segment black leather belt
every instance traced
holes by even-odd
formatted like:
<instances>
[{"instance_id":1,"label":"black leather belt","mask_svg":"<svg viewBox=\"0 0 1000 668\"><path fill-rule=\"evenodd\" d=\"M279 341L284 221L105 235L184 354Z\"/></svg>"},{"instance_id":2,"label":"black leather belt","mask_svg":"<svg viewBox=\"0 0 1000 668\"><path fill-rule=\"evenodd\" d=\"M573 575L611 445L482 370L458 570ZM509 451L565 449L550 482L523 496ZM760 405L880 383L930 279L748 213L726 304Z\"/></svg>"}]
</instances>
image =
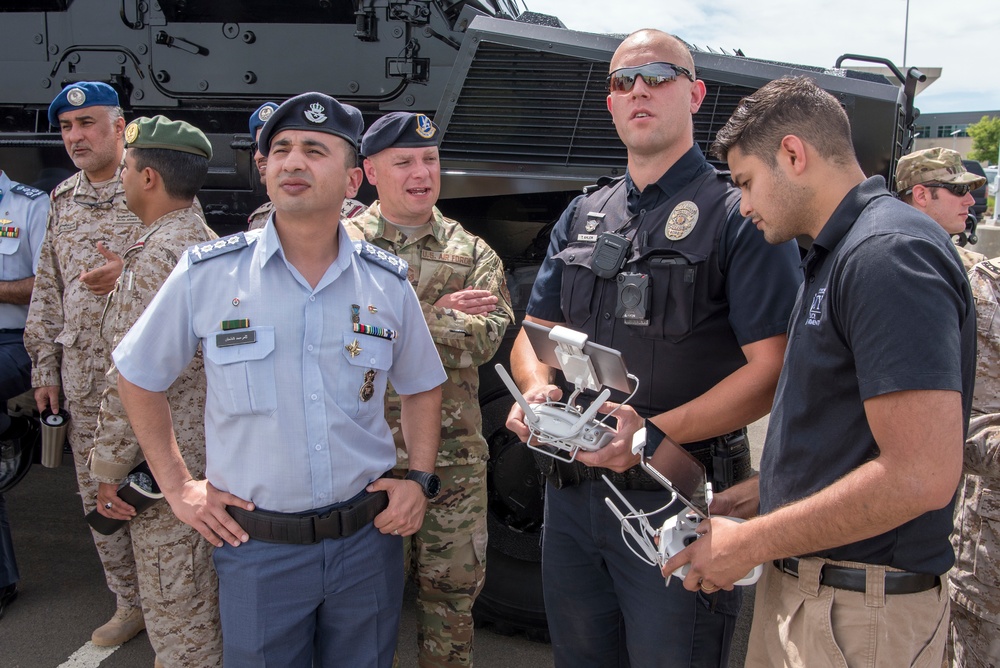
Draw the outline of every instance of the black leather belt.
<instances>
[{"instance_id":1,"label":"black leather belt","mask_svg":"<svg viewBox=\"0 0 1000 668\"><path fill-rule=\"evenodd\" d=\"M883 589L887 595L912 594L927 591L939 585L940 577L928 574L886 571ZM840 589L862 593L866 592L866 570L826 564L822 568L820 574L820 584ZM774 559L774 566L785 573L798 577L799 558Z\"/></svg>"},{"instance_id":2,"label":"black leather belt","mask_svg":"<svg viewBox=\"0 0 1000 668\"><path fill-rule=\"evenodd\" d=\"M250 511L234 506L228 506L227 510L251 538L267 542L289 544L315 544L326 538L335 539L348 537L367 525L388 506L388 494L384 491L378 491L364 496L352 504L338 507L323 513L290 514L259 510Z\"/></svg>"}]
</instances>

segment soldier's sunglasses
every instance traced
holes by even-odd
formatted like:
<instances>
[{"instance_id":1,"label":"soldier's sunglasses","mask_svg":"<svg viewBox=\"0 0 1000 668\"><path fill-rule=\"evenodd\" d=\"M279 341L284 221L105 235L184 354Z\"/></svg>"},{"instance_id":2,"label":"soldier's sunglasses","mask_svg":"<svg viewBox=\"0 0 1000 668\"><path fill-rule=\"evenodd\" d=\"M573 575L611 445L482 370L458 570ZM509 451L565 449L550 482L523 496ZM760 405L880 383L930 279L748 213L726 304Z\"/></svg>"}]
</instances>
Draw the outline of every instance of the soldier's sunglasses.
<instances>
[{"instance_id":1,"label":"soldier's sunglasses","mask_svg":"<svg viewBox=\"0 0 1000 668\"><path fill-rule=\"evenodd\" d=\"M963 197L974 189L970 184L958 184L936 183L932 183L930 184L922 184L927 188L941 188L947 190L957 197Z\"/></svg>"},{"instance_id":2,"label":"soldier's sunglasses","mask_svg":"<svg viewBox=\"0 0 1000 668\"><path fill-rule=\"evenodd\" d=\"M675 81L679 74L687 77L690 81L695 82L694 74L686 68L668 62L654 62L635 67L620 68L611 72L607 80L609 92L630 92L633 88L637 77L641 77L646 85L652 88L668 82Z\"/></svg>"}]
</instances>

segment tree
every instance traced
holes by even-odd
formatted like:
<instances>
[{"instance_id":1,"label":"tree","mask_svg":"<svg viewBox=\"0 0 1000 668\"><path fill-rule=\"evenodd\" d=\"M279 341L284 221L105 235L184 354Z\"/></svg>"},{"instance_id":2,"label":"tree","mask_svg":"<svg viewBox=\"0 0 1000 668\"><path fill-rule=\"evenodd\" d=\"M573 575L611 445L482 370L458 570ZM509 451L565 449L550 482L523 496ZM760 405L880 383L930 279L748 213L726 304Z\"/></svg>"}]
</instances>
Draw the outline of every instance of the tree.
<instances>
[{"instance_id":1,"label":"tree","mask_svg":"<svg viewBox=\"0 0 1000 668\"><path fill-rule=\"evenodd\" d=\"M998 158L998 146L1000 146L1000 117L990 117L984 116L979 122L969 125L966 132L973 138L973 146L969 155L973 160L995 164Z\"/></svg>"}]
</instances>

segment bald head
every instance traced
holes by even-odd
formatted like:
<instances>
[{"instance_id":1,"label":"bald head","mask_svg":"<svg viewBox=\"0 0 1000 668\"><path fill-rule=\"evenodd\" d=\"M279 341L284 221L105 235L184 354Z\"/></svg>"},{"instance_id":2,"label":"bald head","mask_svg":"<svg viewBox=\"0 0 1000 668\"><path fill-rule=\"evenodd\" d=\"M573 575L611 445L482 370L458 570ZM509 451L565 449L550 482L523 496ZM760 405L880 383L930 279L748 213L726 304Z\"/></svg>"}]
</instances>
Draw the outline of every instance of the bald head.
<instances>
[{"instance_id":1,"label":"bald head","mask_svg":"<svg viewBox=\"0 0 1000 668\"><path fill-rule=\"evenodd\" d=\"M616 50L611 61L610 70L613 71L622 66L621 63L627 58L632 63L667 62L682 66L694 73L695 69L693 58L688 45L678 38L662 31L654 29L643 29L632 33L626 37Z\"/></svg>"}]
</instances>

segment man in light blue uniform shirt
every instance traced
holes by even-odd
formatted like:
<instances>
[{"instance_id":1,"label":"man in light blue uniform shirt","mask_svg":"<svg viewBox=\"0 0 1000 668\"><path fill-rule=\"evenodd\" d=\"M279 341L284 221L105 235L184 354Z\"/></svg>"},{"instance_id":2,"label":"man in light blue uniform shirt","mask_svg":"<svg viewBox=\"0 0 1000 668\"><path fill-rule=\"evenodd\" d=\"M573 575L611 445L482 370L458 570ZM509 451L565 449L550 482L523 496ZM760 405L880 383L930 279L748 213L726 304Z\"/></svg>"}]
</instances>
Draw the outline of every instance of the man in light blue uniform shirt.
<instances>
[{"instance_id":1,"label":"man in light blue uniform shirt","mask_svg":"<svg viewBox=\"0 0 1000 668\"><path fill-rule=\"evenodd\" d=\"M359 111L322 94L308 93L288 100L275 111L261 132L260 146L268 152L267 186L275 211L263 228L189 249L141 318L114 352L121 398L158 483L175 513L216 545L225 664L242 666L390 666L395 648L403 586L401 537L418 531L436 478L433 473L440 432L440 385L446 377L401 260L365 243L352 243L342 225L335 225L347 189L360 183L356 151L363 124ZM209 385L206 403L207 481L192 480L179 456L164 393L201 346ZM393 438L382 412L387 379L403 397L403 430L412 469L405 480L382 478L395 464Z\"/></svg>"},{"instance_id":2,"label":"man in light blue uniform shirt","mask_svg":"<svg viewBox=\"0 0 1000 668\"><path fill-rule=\"evenodd\" d=\"M11 418L6 411L6 401L30 389L31 363L23 344L23 333L40 250L45 233L49 199L43 191L14 182L0 170L0 438L11 451L21 450L36 433L35 422L26 418ZM8 606L17 596L18 572L3 494L0 491L0 619L4 616ZM0 483L7 479L11 471L5 471L0 477ZM9 460L0 465L11 466Z\"/></svg>"}]
</instances>

